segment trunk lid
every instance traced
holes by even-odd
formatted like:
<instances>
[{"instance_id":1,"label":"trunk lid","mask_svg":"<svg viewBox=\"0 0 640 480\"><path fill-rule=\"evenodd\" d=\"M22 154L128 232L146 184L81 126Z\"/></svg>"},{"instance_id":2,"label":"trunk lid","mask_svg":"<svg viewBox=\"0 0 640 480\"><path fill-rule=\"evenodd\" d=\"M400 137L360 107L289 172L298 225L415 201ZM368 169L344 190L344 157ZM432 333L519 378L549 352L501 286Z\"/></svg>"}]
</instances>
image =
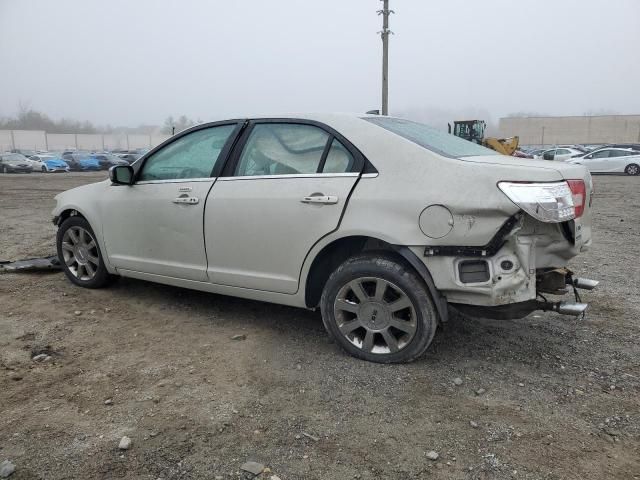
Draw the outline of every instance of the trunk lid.
<instances>
[{"instance_id":1,"label":"trunk lid","mask_svg":"<svg viewBox=\"0 0 640 480\"><path fill-rule=\"evenodd\" d=\"M498 165L504 167L514 167L518 170L525 168L531 169L532 176L531 181L540 181L543 179L535 178L535 171L540 170L548 172L552 171L559 174L559 179L582 179L586 181L587 169L581 166L560 161L556 162L547 160L528 159L503 155L487 155L485 156L477 156L461 157L459 160L477 163L482 163L490 165Z\"/></svg>"}]
</instances>

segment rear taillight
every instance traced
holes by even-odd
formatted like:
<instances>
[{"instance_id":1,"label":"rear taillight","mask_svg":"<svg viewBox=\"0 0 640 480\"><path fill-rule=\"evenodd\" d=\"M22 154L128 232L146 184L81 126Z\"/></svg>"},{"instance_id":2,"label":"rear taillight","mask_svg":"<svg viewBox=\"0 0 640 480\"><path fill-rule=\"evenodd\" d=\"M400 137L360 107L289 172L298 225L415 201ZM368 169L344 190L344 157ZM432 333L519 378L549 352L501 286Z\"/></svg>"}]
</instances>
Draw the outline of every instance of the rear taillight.
<instances>
[{"instance_id":1,"label":"rear taillight","mask_svg":"<svg viewBox=\"0 0 640 480\"><path fill-rule=\"evenodd\" d=\"M582 180L567 180L567 184L568 184L571 191L575 210L575 217L577 218L581 217L584 212L585 205L586 201L586 191L585 182Z\"/></svg>"},{"instance_id":2,"label":"rear taillight","mask_svg":"<svg viewBox=\"0 0 640 480\"><path fill-rule=\"evenodd\" d=\"M534 218L543 222L554 223L559 223L571 220L576 217L574 205L573 194L566 180L558 182L533 183L519 182L499 182L498 187L512 201L523 210Z\"/></svg>"}]
</instances>

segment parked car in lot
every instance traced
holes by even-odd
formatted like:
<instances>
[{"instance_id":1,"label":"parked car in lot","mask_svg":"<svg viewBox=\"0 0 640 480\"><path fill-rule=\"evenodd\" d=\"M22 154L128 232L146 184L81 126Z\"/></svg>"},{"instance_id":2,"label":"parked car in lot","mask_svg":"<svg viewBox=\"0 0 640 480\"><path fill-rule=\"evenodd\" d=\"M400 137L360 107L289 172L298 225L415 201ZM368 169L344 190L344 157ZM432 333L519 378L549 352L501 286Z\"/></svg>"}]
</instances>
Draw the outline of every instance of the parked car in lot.
<instances>
[{"instance_id":1,"label":"parked car in lot","mask_svg":"<svg viewBox=\"0 0 640 480\"><path fill-rule=\"evenodd\" d=\"M531 149L527 150L527 153L533 157L531 158L540 158L542 154L546 149L545 149L533 148L535 149Z\"/></svg>"},{"instance_id":2,"label":"parked car in lot","mask_svg":"<svg viewBox=\"0 0 640 480\"><path fill-rule=\"evenodd\" d=\"M24 155L17 153L5 153L0 156L0 172L5 173L31 173L32 169L31 165L28 160Z\"/></svg>"},{"instance_id":3,"label":"parked car in lot","mask_svg":"<svg viewBox=\"0 0 640 480\"><path fill-rule=\"evenodd\" d=\"M32 155L28 160L31 161L32 169L33 171L52 172L68 172L70 169L69 165L58 156L49 154Z\"/></svg>"},{"instance_id":4,"label":"parked car in lot","mask_svg":"<svg viewBox=\"0 0 640 480\"><path fill-rule=\"evenodd\" d=\"M593 152L568 160L569 163L584 165L592 173L624 173L628 175L640 175L640 151L624 148L602 148Z\"/></svg>"},{"instance_id":5,"label":"parked car in lot","mask_svg":"<svg viewBox=\"0 0 640 480\"><path fill-rule=\"evenodd\" d=\"M96 170L100 170L101 168L100 164L97 158L87 153L63 153L62 159L68 164L71 170L89 171Z\"/></svg>"},{"instance_id":6,"label":"parked car in lot","mask_svg":"<svg viewBox=\"0 0 640 480\"><path fill-rule=\"evenodd\" d=\"M15 148L10 151L10 153L17 153L22 155L28 158L29 157L38 153L37 151L29 149L15 149Z\"/></svg>"},{"instance_id":7,"label":"parked car in lot","mask_svg":"<svg viewBox=\"0 0 640 480\"><path fill-rule=\"evenodd\" d=\"M592 178L583 166L510 157L421 124L393 117L335 114L288 118L260 118L209 123L185 130L152 150L133 166L113 166L109 180L72 189L57 195L53 221L58 227L57 248L66 276L75 284L89 288L103 287L118 275L217 293L307 308L320 308L326 329L347 352L362 359L385 363L415 360L429 346L439 323L447 321L449 306L480 316L517 319L539 309L578 316L587 304L538 300L540 294L568 292L568 285L590 289L595 282L576 278L565 268L569 260L591 246Z\"/></svg>"},{"instance_id":8,"label":"parked car in lot","mask_svg":"<svg viewBox=\"0 0 640 480\"><path fill-rule=\"evenodd\" d=\"M116 155L108 153L101 152L99 153L91 154L90 157L95 158L98 162L101 168L106 170L113 166L120 165L129 165L129 162L123 159Z\"/></svg>"},{"instance_id":9,"label":"parked car in lot","mask_svg":"<svg viewBox=\"0 0 640 480\"><path fill-rule=\"evenodd\" d=\"M122 153L118 155L121 159L122 159L128 162L128 164L131 164L138 160L142 155L143 154L135 153Z\"/></svg>"},{"instance_id":10,"label":"parked car in lot","mask_svg":"<svg viewBox=\"0 0 640 480\"><path fill-rule=\"evenodd\" d=\"M533 155L530 154L521 150L516 150L515 152L514 150L513 156L521 158L534 158Z\"/></svg>"},{"instance_id":11,"label":"parked car in lot","mask_svg":"<svg viewBox=\"0 0 640 480\"><path fill-rule=\"evenodd\" d=\"M542 152L537 158L541 158L545 160L563 161L575 156L580 156L586 153L581 150L575 148L569 147L553 147L555 148L548 149Z\"/></svg>"}]
</instances>

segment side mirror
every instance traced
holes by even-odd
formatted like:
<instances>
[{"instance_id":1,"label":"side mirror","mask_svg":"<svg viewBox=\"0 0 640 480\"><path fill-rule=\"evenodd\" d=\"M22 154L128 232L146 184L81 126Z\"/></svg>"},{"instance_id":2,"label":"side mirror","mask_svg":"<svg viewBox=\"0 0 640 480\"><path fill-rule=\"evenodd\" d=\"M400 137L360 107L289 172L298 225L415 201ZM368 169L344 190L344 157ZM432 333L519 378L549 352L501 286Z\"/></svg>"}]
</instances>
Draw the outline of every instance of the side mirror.
<instances>
[{"instance_id":1,"label":"side mirror","mask_svg":"<svg viewBox=\"0 0 640 480\"><path fill-rule=\"evenodd\" d=\"M128 165L119 165L109 168L109 178L113 184L124 185L130 185L133 183L134 173L133 168Z\"/></svg>"}]
</instances>

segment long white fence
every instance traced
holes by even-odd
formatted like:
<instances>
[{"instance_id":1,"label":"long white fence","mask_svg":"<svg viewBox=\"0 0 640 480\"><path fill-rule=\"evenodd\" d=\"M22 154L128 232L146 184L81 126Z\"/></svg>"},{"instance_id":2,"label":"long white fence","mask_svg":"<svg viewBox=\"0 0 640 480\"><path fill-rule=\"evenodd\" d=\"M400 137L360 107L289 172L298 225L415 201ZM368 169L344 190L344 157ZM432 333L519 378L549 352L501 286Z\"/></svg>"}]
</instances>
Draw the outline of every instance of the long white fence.
<instances>
[{"instance_id":1,"label":"long white fence","mask_svg":"<svg viewBox=\"0 0 640 480\"><path fill-rule=\"evenodd\" d=\"M14 149L48 150L52 151L69 149L86 150L107 150L124 149L151 148L161 143L169 137L168 135L120 134L54 134L43 131L29 130L0 130L0 152L8 151Z\"/></svg>"},{"instance_id":2,"label":"long white fence","mask_svg":"<svg viewBox=\"0 0 640 480\"><path fill-rule=\"evenodd\" d=\"M499 122L501 135L505 137L519 136L521 145L545 145L568 144L596 143L640 143L640 115L604 115L600 116L539 117L515 117L501 118Z\"/></svg>"}]
</instances>

